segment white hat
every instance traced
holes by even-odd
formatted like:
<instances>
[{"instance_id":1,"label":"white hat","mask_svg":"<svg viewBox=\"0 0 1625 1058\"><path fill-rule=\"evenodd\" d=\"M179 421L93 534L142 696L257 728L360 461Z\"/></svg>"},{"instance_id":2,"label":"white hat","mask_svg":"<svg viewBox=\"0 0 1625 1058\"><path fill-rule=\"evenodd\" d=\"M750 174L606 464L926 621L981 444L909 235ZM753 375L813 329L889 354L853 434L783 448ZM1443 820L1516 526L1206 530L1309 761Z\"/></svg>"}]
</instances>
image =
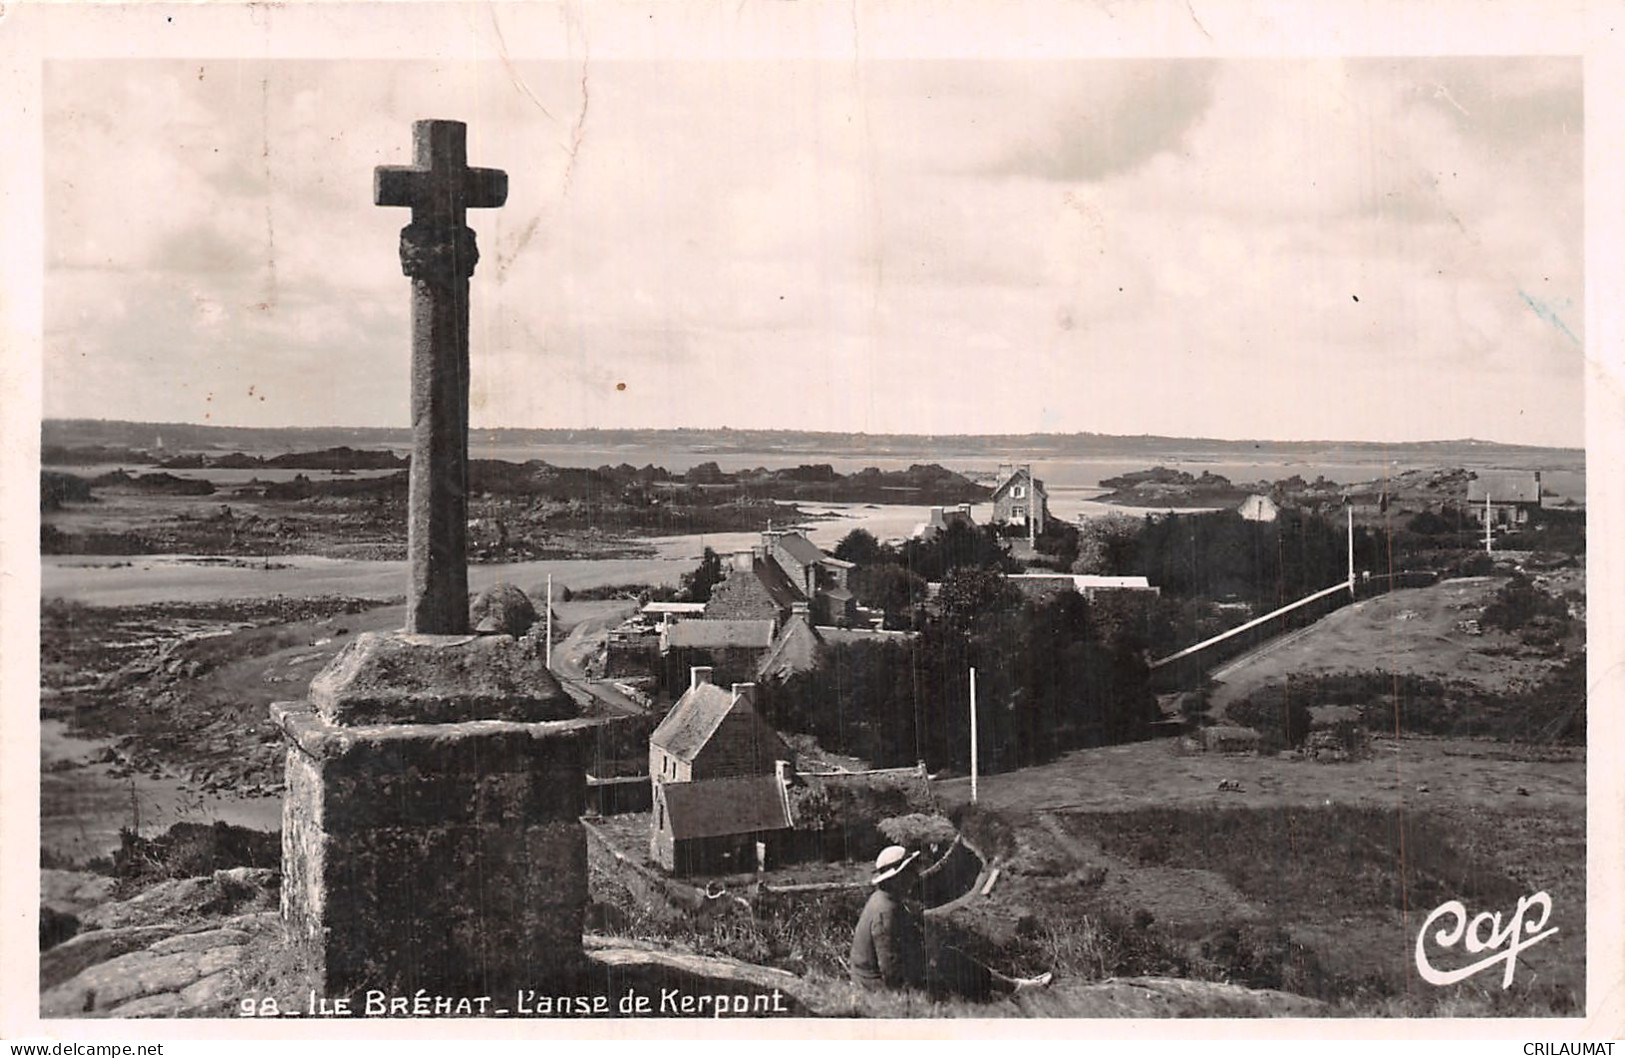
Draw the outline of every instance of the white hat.
<instances>
[{"instance_id":1,"label":"white hat","mask_svg":"<svg viewBox=\"0 0 1625 1058\"><path fill-rule=\"evenodd\" d=\"M894 845L886 848L878 855L875 864L875 872L871 879L871 884L878 885L882 882L899 874L911 864L918 856L919 852L910 853L902 846Z\"/></svg>"}]
</instances>

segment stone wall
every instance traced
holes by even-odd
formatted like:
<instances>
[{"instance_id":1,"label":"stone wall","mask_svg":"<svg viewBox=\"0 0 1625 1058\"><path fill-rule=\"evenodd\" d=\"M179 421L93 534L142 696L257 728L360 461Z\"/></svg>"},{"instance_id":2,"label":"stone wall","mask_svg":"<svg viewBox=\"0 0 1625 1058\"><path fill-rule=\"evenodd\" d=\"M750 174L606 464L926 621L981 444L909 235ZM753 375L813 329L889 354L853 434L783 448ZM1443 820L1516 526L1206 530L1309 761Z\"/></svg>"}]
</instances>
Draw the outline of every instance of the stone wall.
<instances>
[{"instance_id":1,"label":"stone wall","mask_svg":"<svg viewBox=\"0 0 1625 1058\"><path fill-rule=\"evenodd\" d=\"M604 677L612 679L654 677L659 674L660 646L658 635L646 635L625 639L610 638L607 644Z\"/></svg>"}]
</instances>

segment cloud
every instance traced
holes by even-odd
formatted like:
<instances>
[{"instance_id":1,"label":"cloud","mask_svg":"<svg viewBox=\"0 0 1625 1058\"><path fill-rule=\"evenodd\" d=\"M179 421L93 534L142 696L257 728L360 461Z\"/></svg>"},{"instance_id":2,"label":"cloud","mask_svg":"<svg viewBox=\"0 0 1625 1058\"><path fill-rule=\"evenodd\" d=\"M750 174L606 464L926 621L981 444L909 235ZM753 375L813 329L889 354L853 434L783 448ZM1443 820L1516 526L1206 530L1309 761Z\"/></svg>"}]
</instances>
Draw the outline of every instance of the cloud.
<instances>
[{"instance_id":1,"label":"cloud","mask_svg":"<svg viewBox=\"0 0 1625 1058\"><path fill-rule=\"evenodd\" d=\"M578 145L570 134L581 104L580 63L112 62L54 66L47 76L47 413L248 422L404 422L408 289L395 253L406 211L370 205L371 167L409 160L411 121L430 115L469 120L471 161L510 172L508 206L470 213L483 253L472 296L472 399L481 425L721 425L941 432L1037 429L1388 438L1473 435L1577 443L1582 356L1551 316L1583 338L1580 76L1569 59L1287 61L592 63L590 119Z\"/></svg>"},{"instance_id":2,"label":"cloud","mask_svg":"<svg viewBox=\"0 0 1625 1058\"><path fill-rule=\"evenodd\" d=\"M1036 120L1017 118L1011 123L1021 130L1006 154L982 171L995 175L1029 176L1057 182L1099 181L1118 174L1130 173L1155 156L1184 150L1186 136L1210 105L1214 65L1206 60L1104 63L1073 69L1037 107Z\"/></svg>"}]
</instances>

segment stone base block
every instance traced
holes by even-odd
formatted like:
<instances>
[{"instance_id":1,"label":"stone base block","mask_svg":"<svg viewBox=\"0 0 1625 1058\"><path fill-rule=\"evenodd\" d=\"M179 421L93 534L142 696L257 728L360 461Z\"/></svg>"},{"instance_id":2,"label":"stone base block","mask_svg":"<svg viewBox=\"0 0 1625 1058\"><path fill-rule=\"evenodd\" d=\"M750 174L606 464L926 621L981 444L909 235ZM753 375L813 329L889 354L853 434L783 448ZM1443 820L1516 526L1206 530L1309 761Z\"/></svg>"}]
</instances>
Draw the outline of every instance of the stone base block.
<instances>
[{"instance_id":1,"label":"stone base block","mask_svg":"<svg viewBox=\"0 0 1625 1058\"><path fill-rule=\"evenodd\" d=\"M437 636L395 632L366 632L357 636L311 681L310 702L323 719L333 724L416 723L455 723L479 719L536 722L572 718L579 712L573 699L563 691L533 643L505 635Z\"/></svg>"},{"instance_id":2,"label":"stone base block","mask_svg":"<svg viewBox=\"0 0 1625 1058\"><path fill-rule=\"evenodd\" d=\"M392 995L498 996L573 979L582 969L582 926L587 897L586 837L579 820L585 794L584 721L525 723L501 721L349 727L330 724L304 705L275 705L271 710L289 741L283 829L283 916L292 938L306 953L331 996L360 996L372 989Z\"/></svg>"}]
</instances>

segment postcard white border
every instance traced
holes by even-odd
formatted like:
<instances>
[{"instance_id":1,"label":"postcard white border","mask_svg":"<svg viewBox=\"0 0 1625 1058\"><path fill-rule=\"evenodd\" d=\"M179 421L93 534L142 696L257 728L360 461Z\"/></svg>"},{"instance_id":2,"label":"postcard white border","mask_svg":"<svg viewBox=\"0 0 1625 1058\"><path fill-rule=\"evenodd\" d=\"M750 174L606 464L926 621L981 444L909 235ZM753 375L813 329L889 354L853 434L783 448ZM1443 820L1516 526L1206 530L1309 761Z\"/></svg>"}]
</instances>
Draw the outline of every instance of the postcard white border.
<instances>
[{"instance_id":1,"label":"postcard white border","mask_svg":"<svg viewBox=\"0 0 1625 1058\"><path fill-rule=\"evenodd\" d=\"M1625 699L1625 577L1620 544L1625 534L1625 355L1625 194L1625 4L1420 2L1400 0L1251 3L1235 0L1040 2L901 0L880 3L761 0L491 4L371 3L113 5L0 1L0 296L0 451L0 662L0 767L6 794L0 829L3 979L0 997L0 1039L444 1039L583 1038L615 1039L918 1038L1351 1038L1550 1040L1617 1037L1625 1032L1625 823L1619 706ZM665 57L870 59L952 57L1581 55L1585 58L1587 455L1589 539L1588 1016L1585 1020L1149 1021L438 1023L433 1022L253 1023L230 1021L38 1021L35 938L38 760L38 482L42 280L41 62L57 58L434 58L458 63L504 57L583 60Z\"/></svg>"}]
</instances>

